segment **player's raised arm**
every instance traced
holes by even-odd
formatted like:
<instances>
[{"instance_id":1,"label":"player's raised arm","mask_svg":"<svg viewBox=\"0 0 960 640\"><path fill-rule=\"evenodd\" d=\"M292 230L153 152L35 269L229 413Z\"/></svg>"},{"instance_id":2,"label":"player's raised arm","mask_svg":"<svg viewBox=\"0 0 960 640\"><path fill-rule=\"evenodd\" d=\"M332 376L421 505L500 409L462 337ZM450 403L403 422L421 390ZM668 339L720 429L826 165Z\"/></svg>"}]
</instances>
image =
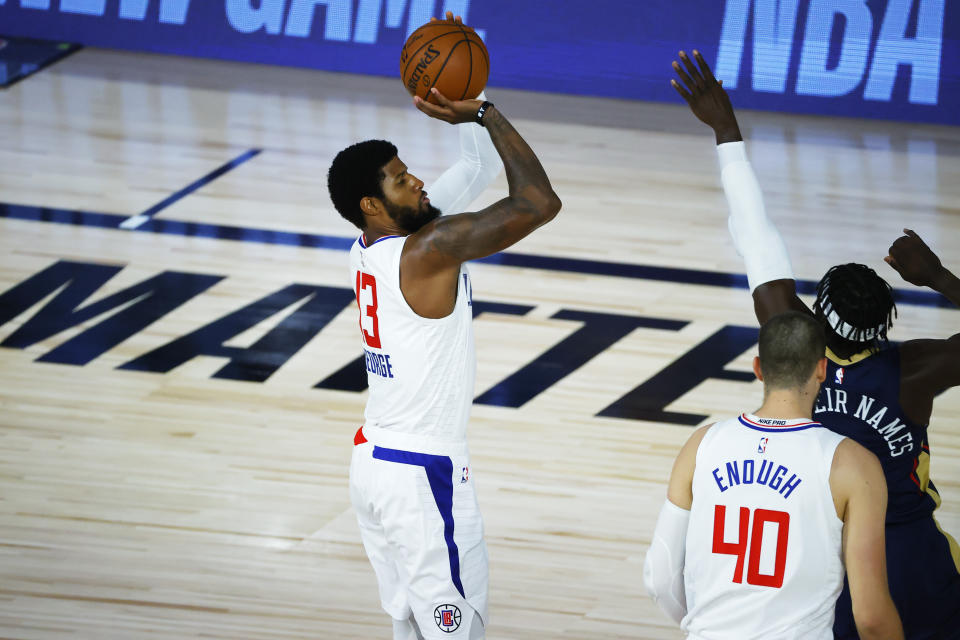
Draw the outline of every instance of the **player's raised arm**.
<instances>
[{"instance_id":1,"label":"player's raised arm","mask_svg":"<svg viewBox=\"0 0 960 640\"><path fill-rule=\"evenodd\" d=\"M401 285L408 302L418 313L427 317L443 317L452 307L460 265L466 261L487 256L507 248L556 216L562 206L539 160L527 143L494 105L477 100L451 101L433 89L437 106L415 97L416 107L432 117L454 124L475 121L485 126L497 151L505 166L509 195L481 211L437 218L408 237L401 258Z\"/></svg>"},{"instance_id":2,"label":"player's raised arm","mask_svg":"<svg viewBox=\"0 0 960 640\"><path fill-rule=\"evenodd\" d=\"M415 97L415 105L429 116L455 124L479 120L486 128L505 167L509 196L478 212L441 218L428 225L410 238L403 262L408 262L407 256L432 268L454 267L463 262L493 254L510 246L553 218L560 209L561 204L536 154L496 107L489 105L480 116L479 111L484 103L478 100L450 101L434 90L437 106Z\"/></svg>"},{"instance_id":3,"label":"player's raised arm","mask_svg":"<svg viewBox=\"0 0 960 640\"><path fill-rule=\"evenodd\" d=\"M949 388L960 385L960 332L947 339L933 339L911 340L901 344L903 375L901 401L909 416L920 424L927 424L935 396ZM939 258L917 233L909 229L904 229L904 234L891 245L884 260L901 275L905 281L918 286L928 287L940 293L956 305L960 307L960 279L944 266Z\"/></svg>"},{"instance_id":4,"label":"player's raised arm","mask_svg":"<svg viewBox=\"0 0 960 640\"><path fill-rule=\"evenodd\" d=\"M463 212L492 182L503 168L503 164L487 132L477 122L468 122L457 125L460 147L460 154L456 162L451 166L432 184L426 190L433 205L443 214L454 214ZM447 10L444 18L462 25L462 18ZM481 101L488 100L482 91L476 98ZM437 18L431 18L431 22L437 22Z\"/></svg>"},{"instance_id":5,"label":"player's raised arm","mask_svg":"<svg viewBox=\"0 0 960 640\"><path fill-rule=\"evenodd\" d=\"M923 240L920 236L910 229L904 229L904 235L898 238L891 246L884 260L901 275L905 281L918 286L928 287L940 293L960 308L960 279L944 266L939 258ZM954 338L960 337L959 333Z\"/></svg>"},{"instance_id":6,"label":"player's raised arm","mask_svg":"<svg viewBox=\"0 0 960 640\"><path fill-rule=\"evenodd\" d=\"M900 619L889 592L886 571L885 520L887 500L887 487L882 468L876 457L864 447L849 439L844 439L836 449L830 475L830 484L838 516L844 521L842 547L854 618L860 637L864 640L902 640L904 636Z\"/></svg>"},{"instance_id":7,"label":"player's raised arm","mask_svg":"<svg viewBox=\"0 0 960 640\"><path fill-rule=\"evenodd\" d=\"M695 50L696 65L682 50L679 55L683 65L675 61L671 64L680 81L672 79L671 84L688 104L696 117L712 128L715 134L721 169L721 177L730 212L728 228L737 251L744 259L757 317L761 324L774 315L789 310L810 311L796 295L795 280L786 247L780 234L766 213L762 193L746 154L745 146L730 99L699 52Z\"/></svg>"},{"instance_id":8,"label":"player's raised arm","mask_svg":"<svg viewBox=\"0 0 960 640\"><path fill-rule=\"evenodd\" d=\"M457 125L461 153L455 163L451 166L432 184L426 190L433 205L444 214L454 214L463 212L493 181L504 167L489 135L482 126L474 122L468 122ZM486 97L482 92L477 99L486 102Z\"/></svg>"}]
</instances>

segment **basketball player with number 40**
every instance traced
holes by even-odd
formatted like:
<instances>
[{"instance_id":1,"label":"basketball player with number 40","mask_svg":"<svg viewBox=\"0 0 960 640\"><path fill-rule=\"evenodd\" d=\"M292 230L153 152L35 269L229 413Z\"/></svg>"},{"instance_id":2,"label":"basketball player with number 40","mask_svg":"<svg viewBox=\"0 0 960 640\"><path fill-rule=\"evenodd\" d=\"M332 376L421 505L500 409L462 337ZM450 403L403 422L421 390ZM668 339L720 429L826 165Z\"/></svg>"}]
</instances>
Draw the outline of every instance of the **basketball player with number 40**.
<instances>
[{"instance_id":1,"label":"basketball player with number 40","mask_svg":"<svg viewBox=\"0 0 960 640\"><path fill-rule=\"evenodd\" d=\"M754 372L764 385L763 405L753 412L697 429L678 455L644 566L644 582L653 599L692 639L725 638L741 640L832 640L835 604L847 572L857 629L862 640L903 640L900 618L889 594L885 563L884 520L887 498L886 480L878 459L863 446L827 429L812 419L814 403L827 371L825 330L812 316L792 311L772 317L759 331L759 356L754 359Z\"/></svg>"}]
</instances>

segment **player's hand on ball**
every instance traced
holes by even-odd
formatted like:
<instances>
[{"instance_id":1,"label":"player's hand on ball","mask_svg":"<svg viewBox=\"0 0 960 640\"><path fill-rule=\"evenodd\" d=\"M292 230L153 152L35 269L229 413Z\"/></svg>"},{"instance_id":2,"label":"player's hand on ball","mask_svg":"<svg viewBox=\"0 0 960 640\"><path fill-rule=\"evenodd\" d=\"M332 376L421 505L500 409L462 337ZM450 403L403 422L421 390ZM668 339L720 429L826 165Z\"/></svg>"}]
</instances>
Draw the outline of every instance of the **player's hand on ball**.
<instances>
[{"instance_id":1,"label":"player's hand on ball","mask_svg":"<svg viewBox=\"0 0 960 640\"><path fill-rule=\"evenodd\" d=\"M451 101L440 93L435 87L429 90L437 104L432 104L418 97L414 97L414 104L421 111L431 117L453 124L474 122L482 101L476 99L457 101Z\"/></svg>"},{"instance_id":2,"label":"player's hand on ball","mask_svg":"<svg viewBox=\"0 0 960 640\"><path fill-rule=\"evenodd\" d=\"M461 16L454 16L453 11L447 11L444 19L448 21L452 21L458 24L463 24ZM429 22L438 22L439 20L435 17L431 17Z\"/></svg>"}]
</instances>

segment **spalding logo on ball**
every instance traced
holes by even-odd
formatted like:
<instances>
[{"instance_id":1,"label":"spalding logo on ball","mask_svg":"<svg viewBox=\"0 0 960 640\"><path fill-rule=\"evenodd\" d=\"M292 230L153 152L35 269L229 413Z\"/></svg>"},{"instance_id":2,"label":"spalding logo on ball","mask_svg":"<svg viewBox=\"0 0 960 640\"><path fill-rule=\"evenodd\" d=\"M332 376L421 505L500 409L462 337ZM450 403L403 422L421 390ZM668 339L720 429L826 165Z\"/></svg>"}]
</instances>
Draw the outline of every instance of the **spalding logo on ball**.
<instances>
[{"instance_id":1,"label":"spalding logo on ball","mask_svg":"<svg viewBox=\"0 0 960 640\"><path fill-rule=\"evenodd\" d=\"M441 94L452 100L475 99L486 85L489 73L489 56L483 41L472 28L451 20L440 20L426 23L411 34L402 49L400 59L400 71L402 80L408 93L434 103L429 90L435 86Z\"/></svg>"}]
</instances>

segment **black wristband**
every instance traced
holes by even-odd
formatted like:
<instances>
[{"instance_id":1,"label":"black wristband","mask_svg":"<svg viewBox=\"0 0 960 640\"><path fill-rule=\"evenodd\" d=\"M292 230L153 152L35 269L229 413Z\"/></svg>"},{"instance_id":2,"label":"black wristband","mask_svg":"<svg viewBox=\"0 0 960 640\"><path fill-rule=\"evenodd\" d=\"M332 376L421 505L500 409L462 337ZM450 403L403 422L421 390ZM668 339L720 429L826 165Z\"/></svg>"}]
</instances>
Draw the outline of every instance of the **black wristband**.
<instances>
[{"instance_id":1,"label":"black wristband","mask_svg":"<svg viewBox=\"0 0 960 640\"><path fill-rule=\"evenodd\" d=\"M487 110L495 105L488 101L484 101L479 108L475 117L475 121L481 126L485 126L483 122L483 118Z\"/></svg>"}]
</instances>

